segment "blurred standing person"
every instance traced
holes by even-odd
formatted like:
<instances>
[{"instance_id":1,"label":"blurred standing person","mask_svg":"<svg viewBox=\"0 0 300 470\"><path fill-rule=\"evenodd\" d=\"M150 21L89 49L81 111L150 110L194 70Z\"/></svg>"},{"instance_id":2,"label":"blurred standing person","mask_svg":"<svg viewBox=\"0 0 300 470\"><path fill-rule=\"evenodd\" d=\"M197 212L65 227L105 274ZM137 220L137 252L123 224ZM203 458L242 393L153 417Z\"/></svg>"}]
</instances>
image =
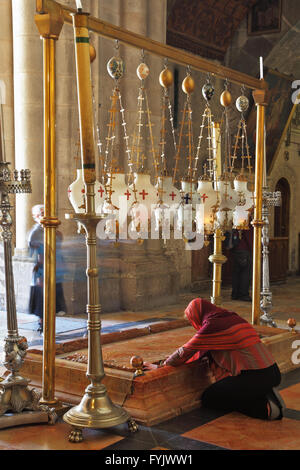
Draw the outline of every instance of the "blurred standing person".
<instances>
[{"instance_id":1,"label":"blurred standing person","mask_svg":"<svg viewBox=\"0 0 300 470\"><path fill-rule=\"evenodd\" d=\"M32 216L35 222L35 224L30 232L28 241L29 249L29 254L34 258L35 264L33 268L32 278L30 291L29 308L29 313L33 314L39 317L38 324L39 322L38 330L41 334L43 330L43 275L44 253L44 233L41 221L44 216L44 205L35 205L32 209ZM62 234L57 230L56 241L56 313L60 312L63 313L66 311L66 307L62 285L63 279L63 273L62 242Z\"/></svg>"},{"instance_id":2,"label":"blurred standing person","mask_svg":"<svg viewBox=\"0 0 300 470\"><path fill-rule=\"evenodd\" d=\"M232 249L231 249L233 256L232 283L232 294L231 296L233 300L251 301L251 298L249 294L250 283L251 279L252 265L253 241L253 227L251 223L248 230L232 230Z\"/></svg>"}]
</instances>

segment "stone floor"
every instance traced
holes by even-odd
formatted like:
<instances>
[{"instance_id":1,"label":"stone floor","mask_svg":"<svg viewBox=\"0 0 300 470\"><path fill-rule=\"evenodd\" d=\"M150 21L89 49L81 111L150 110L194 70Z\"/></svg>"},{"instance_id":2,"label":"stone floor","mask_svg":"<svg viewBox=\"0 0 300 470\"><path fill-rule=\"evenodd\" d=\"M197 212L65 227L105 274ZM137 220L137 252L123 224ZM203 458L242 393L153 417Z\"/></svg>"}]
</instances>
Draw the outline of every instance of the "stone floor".
<instances>
[{"instance_id":1,"label":"stone floor","mask_svg":"<svg viewBox=\"0 0 300 470\"><path fill-rule=\"evenodd\" d=\"M298 369L285 375L280 387L282 396L286 402L287 408L281 421L264 421L253 419L237 413L222 414L213 410L200 408L152 427L140 426L138 432L131 434L128 430L126 425L120 425L107 430L84 430L84 439L82 443L73 444L68 441L70 427L60 419L54 426L43 424L28 425L11 429L4 429L0 431L0 450L66 450L87 451L104 450L116 455L122 455L121 451L139 451L144 450L161 451L230 450L248 450L252 451L271 450L300 450L300 370Z\"/></svg>"},{"instance_id":2,"label":"stone floor","mask_svg":"<svg viewBox=\"0 0 300 470\"><path fill-rule=\"evenodd\" d=\"M282 421L266 422L249 418L237 413L224 414L201 408L177 417L153 427L141 427L136 434L129 434L126 424L107 430L84 430L84 442L78 444L70 444L67 439L69 428L61 419L55 426L41 425L29 425L12 429L4 429L0 431L0 450L105 450L109 451L128 450L220 450L224 449L239 450L300 450L300 368L284 375L280 388L287 407ZM102 329L109 331L115 329L119 330L142 326L166 319L182 318L183 311L188 302L198 294L192 293L181 294L180 302L167 308L140 312L119 312L102 315ZM272 286L274 307L271 313L280 328L287 328L286 321L292 316L298 323L296 330L300 329L300 277L293 277L285 284ZM41 335L31 328L35 317L21 313L18 317L19 333L26 336L30 345L42 345L43 339ZM86 331L82 321L85 317L79 314L76 318L64 317L64 325L72 321L72 330L67 327L56 336L57 343L68 338L84 336ZM230 289L224 289L222 306L234 310L249 320L251 319L251 303L230 300ZM2 352L6 326L6 317L3 312L0 316L0 349ZM200 295L209 299L210 292L204 292ZM2 365L0 372L1 376L5 370Z\"/></svg>"},{"instance_id":3,"label":"stone floor","mask_svg":"<svg viewBox=\"0 0 300 470\"><path fill-rule=\"evenodd\" d=\"M185 293L181 294L178 304L166 307L136 312L124 311L112 313L106 313L102 315L102 328L103 332L108 331L140 327L144 327L149 323L154 323L166 319L175 319L182 318L184 310L188 302L199 295L209 300L211 292L205 291L199 294L195 293ZM288 283L272 286L273 302L273 308L271 313L279 328L288 328L286 322L292 316L298 323L295 329L300 331L300 276L296 276L288 278ZM59 322L63 319L65 323L72 321L71 328L66 327L62 327L60 332L56 336L56 341L58 342L77 337L83 337L86 333L85 325L86 315L78 313L78 315L71 317L67 315L57 320ZM33 346L42 345L43 340L40 334L33 329L37 320L35 316L23 313L18 314L18 321L19 333L27 338L29 345ZM235 301L231 300L231 292L229 288L224 288L222 292L222 306L230 310L235 311L250 322L251 320L251 302ZM0 312L0 345L5 335L6 329L6 317L5 312Z\"/></svg>"}]
</instances>

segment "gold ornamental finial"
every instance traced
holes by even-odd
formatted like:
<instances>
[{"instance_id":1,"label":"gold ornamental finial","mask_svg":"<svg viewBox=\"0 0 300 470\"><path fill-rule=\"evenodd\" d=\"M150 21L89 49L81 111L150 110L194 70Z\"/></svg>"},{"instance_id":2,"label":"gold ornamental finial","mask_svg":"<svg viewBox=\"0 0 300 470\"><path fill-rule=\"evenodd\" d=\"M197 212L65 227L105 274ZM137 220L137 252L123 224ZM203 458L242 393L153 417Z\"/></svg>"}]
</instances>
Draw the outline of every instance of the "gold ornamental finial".
<instances>
[{"instance_id":1,"label":"gold ornamental finial","mask_svg":"<svg viewBox=\"0 0 300 470\"><path fill-rule=\"evenodd\" d=\"M90 43L89 45L90 61L92 64L96 58L97 55L95 47Z\"/></svg>"},{"instance_id":2,"label":"gold ornamental finial","mask_svg":"<svg viewBox=\"0 0 300 470\"><path fill-rule=\"evenodd\" d=\"M165 65L165 67L161 73L160 72L159 81L160 85L165 88L169 88L173 83L173 75L171 71Z\"/></svg>"},{"instance_id":3,"label":"gold ornamental finial","mask_svg":"<svg viewBox=\"0 0 300 470\"><path fill-rule=\"evenodd\" d=\"M287 320L287 324L290 328L291 333L295 334L296 333L295 328L295 327L297 323L295 319L294 318L290 318Z\"/></svg>"},{"instance_id":4,"label":"gold ornamental finial","mask_svg":"<svg viewBox=\"0 0 300 470\"><path fill-rule=\"evenodd\" d=\"M135 369L136 369L134 375L135 377L144 375L143 368L143 366L144 362L142 357L138 356L133 356L130 361L131 366Z\"/></svg>"}]
</instances>

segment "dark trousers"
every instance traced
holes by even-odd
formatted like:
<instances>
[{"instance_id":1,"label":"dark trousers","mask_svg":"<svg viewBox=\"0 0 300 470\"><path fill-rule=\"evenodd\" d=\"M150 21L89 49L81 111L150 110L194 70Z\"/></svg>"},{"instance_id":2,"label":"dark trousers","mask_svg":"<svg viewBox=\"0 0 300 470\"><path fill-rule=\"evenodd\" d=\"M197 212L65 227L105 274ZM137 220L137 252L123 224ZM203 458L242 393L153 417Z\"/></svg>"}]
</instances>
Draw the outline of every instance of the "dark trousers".
<instances>
[{"instance_id":1,"label":"dark trousers","mask_svg":"<svg viewBox=\"0 0 300 470\"><path fill-rule=\"evenodd\" d=\"M267 419L268 415L267 408L267 395L272 389L280 384L281 380L281 375L277 364L264 369L242 371L238 376L227 377L213 384L206 389L202 396L202 406L207 408L219 410L227 412L237 411L253 418Z\"/></svg>"},{"instance_id":2,"label":"dark trousers","mask_svg":"<svg viewBox=\"0 0 300 470\"><path fill-rule=\"evenodd\" d=\"M234 298L249 297L249 290L251 275L251 265L252 267L251 253L248 251L241 251L243 250L233 252L233 257L232 280L232 297Z\"/></svg>"}]
</instances>

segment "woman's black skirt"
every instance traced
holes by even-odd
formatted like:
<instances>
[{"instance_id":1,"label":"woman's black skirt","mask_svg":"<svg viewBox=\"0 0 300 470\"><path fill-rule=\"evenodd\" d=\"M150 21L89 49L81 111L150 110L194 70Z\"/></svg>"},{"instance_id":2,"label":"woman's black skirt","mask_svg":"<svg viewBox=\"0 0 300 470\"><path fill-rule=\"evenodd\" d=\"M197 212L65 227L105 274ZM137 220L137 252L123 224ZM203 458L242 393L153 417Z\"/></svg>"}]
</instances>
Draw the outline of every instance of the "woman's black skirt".
<instances>
[{"instance_id":1,"label":"woman's black skirt","mask_svg":"<svg viewBox=\"0 0 300 470\"><path fill-rule=\"evenodd\" d=\"M43 286L31 286L30 290L29 309L29 313L33 314L43 319ZM66 307L62 284L57 282L56 287L56 313L62 311L66 312Z\"/></svg>"}]
</instances>

